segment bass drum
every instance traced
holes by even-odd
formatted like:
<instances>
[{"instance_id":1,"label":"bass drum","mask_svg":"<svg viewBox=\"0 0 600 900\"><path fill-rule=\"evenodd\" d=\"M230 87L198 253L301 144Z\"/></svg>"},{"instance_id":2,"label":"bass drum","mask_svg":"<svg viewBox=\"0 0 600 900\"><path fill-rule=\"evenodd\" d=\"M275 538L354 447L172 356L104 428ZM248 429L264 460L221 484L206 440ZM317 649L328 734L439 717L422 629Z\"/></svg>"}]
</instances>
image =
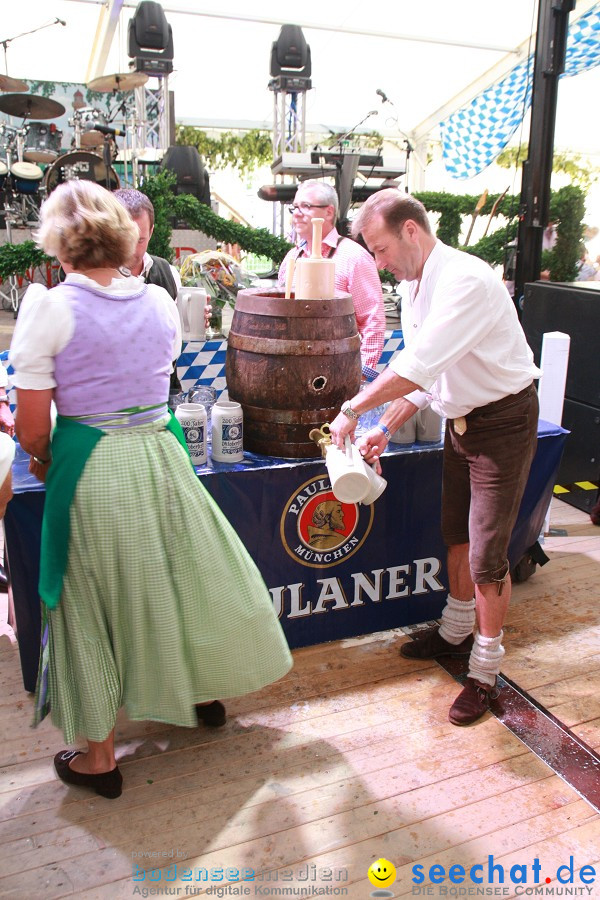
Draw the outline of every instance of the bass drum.
<instances>
[{"instance_id":1,"label":"bass drum","mask_svg":"<svg viewBox=\"0 0 600 900\"><path fill-rule=\"evenodd\" d=\"M120 179L112 166L107 167L101 157L93 153L82 151L75 151L63 155L48 167L44 174L44 183L47 194L51 193L58 185L71 180L91 180L112 191L117 190L120 186Z\"/></svg>"}]
</instances>

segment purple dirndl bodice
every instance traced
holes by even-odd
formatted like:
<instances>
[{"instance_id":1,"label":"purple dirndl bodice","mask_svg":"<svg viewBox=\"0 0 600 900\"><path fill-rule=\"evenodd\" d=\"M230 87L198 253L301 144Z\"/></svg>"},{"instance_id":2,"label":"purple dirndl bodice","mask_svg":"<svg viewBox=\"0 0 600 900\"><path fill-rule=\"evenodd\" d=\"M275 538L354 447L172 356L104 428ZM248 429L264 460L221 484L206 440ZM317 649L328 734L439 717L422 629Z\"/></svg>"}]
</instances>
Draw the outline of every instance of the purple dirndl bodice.
<instances>
[{"instance_id":1,"label":"purple dirndl bodice","mask_svg":"<svg viewBox=\"0 0 600 900\"><path fill-rule=\"evenodd\" d=\"M55 357L55 400L58 412L66 416L77 416L128 409L132 407L167 403L175 326L168 313L161 288L151 285L141 285L139 291L126 296L112 296L84 285L65 283L54 288L69 304L74 314L74 332L70 341Z\"/></svg>"}]
</instances>

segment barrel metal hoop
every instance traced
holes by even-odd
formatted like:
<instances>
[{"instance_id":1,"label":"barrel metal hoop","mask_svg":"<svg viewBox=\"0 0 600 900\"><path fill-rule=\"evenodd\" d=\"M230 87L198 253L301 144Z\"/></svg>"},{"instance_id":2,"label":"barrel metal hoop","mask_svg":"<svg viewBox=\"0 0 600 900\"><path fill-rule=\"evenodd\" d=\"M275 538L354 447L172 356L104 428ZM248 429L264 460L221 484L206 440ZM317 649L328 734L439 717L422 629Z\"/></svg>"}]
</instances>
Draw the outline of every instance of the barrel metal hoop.
<instances>
[{"instance_id":1,"label":"barrel metal hoop","mask_svg":"<svg viewBox=\"0 0 600 900\"><path fill-rule=\"evenodd\" d=\"M350 294L340 293L331 300L302 300L292 299L286 300L281 297L271 297L267 294L257 294L250 291L240 291L236 297L235 311L260 316L292 316L296 318L312 318L341 316L354 313L354 304Z\"/></svg>"},{"instance_id":2,"label":"barrel metal hoop","mask_svg":"<svg viewBox=\"0 0 600 900\"><path fill-rule=\"evenodd\" d=\"M314 425L317 420L321 424L325 421L336 416L339 411L339 407L329 408L321 410L295 410L271 409L251 406L243 402L244 414L252 420L257 422L278 423L289 425Z\"/></svg>"},{"instance_id":3,"label":"barrel metal hoop","mask_svg":"<svg viewBox=\"0 0 600 900\"><path fill-rule=\"evenodd\" d=\"M323 356L338 355L342 353L354 352L360 348L360 338L358 334L345 338L336 338L329 340L285 340L277 338L262 338L240 335L230 331L228 337L228 348L266 356Z\"/></svg>"}]
</instances>

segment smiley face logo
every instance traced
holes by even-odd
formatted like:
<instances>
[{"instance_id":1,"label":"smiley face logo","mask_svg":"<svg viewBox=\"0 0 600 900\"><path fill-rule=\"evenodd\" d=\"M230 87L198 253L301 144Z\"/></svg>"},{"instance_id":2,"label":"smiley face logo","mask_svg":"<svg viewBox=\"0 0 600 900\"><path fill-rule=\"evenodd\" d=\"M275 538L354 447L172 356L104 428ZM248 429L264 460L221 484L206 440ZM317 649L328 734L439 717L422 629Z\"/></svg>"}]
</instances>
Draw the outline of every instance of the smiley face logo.
<instances>
[{"instance_id":1,"label":"smiley face logo","mask_svg":"<svg viewBox=\"0 0 600 900\"><path fill-rule=\"evenodd\" d=\"M396 870L393 864L388 860L381 858L372 863L368 870L368 877L372 885L378 888L384 888L389 886L396 880Z\"/></svg>"}]
</instances>

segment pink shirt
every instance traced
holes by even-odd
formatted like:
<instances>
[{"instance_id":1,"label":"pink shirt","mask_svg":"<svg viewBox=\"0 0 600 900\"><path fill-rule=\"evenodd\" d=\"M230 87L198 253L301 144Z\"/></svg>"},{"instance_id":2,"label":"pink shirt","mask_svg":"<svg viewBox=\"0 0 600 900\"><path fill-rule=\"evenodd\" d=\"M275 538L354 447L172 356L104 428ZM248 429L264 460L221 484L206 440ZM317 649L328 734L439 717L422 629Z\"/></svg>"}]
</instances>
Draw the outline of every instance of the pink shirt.
<instances>
[{"instance_id":1,"label":"pink shirt","mask_svg":"<svg viewBox=\"0 0 600 900\"><path fill-rule=\"evenodd\" d=\"M380 358L384 343L385 323L385 315L381 283L375 262L369 253L359 244L349 238L342 239L334 227L322 241L322 257L330 256L335 262L335 289L352 295L359 335L361 339L361 357L363 372L368 378L375 378L378 373L374 369ZM306 243L304 240L299 246L289 251L281 265L278 278L279 285L284 287L287 268L290 259L297 259L301 252L306 253Z\"/></svg>"}]
</instances>

